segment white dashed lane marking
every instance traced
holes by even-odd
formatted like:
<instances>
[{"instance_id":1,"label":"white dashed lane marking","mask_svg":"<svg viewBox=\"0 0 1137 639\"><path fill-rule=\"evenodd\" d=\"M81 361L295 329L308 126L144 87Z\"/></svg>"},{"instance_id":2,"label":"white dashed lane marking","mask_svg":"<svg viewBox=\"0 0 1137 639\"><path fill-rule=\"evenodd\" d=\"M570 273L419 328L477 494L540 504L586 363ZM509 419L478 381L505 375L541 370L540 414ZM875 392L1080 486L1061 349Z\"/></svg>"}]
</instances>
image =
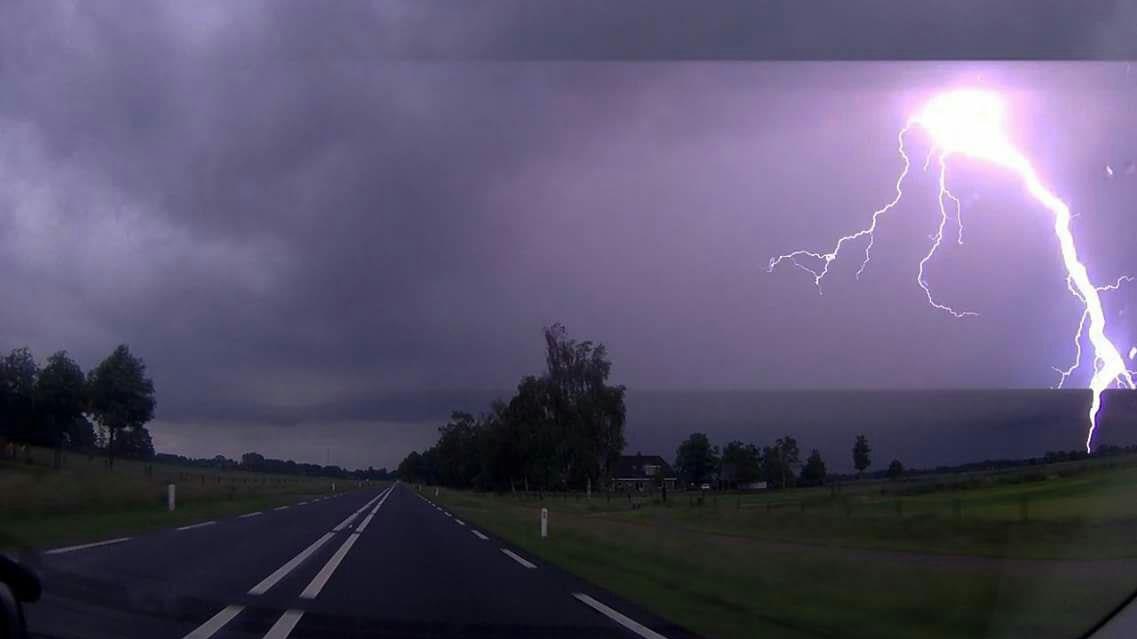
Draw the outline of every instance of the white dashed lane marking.
<instances>
[{"instance_id":1,"label":"white dashed lane marking","mask_svg":"<svg viewBox=\"0 0 1137 639\"><path fill-rule=\"evenodd\" d=\"M536 565L513 552L505 548L501 548L502 552L526 568L531 569L535 569Z\"/></svg>"},{"instance_id":2,"label":"white dashed lane marking","mask_svg":"<svg viewBox=\"0 0 1137 639\"><path fill-rule=\"evenodd\" d=\"M123 537L114 539L91 543L79 545L58 548L45 551L45 554L59 554L92 548L121 543L130 540L130 537Z\"/></svg>"},{"instance_id":3,"label":"white dashed lane marking","mask_svg":"<svg viewBox=\"0 0 1137 639\"><path fill-rule=\"evenodd\" d=\"M665 636L650 629L624 615L589 596L583 593L573 593L574 597L624 627L645 639L667 639Z\"/></svg>"}]
</instances>

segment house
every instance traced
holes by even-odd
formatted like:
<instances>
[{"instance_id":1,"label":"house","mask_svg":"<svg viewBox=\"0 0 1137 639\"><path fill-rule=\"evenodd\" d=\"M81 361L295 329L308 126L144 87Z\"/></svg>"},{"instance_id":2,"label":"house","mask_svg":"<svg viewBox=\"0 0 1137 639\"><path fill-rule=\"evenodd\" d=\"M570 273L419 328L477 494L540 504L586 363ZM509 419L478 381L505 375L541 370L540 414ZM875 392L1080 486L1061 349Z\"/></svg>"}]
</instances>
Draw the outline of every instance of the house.
<instances>
[{"instance_id":1,"label":"house","mask_svg":"<svg viewBox=\"0 0 1137 639\"><path fill-rule=\"evenodd\" d=\"M621 456L616 465L613 480L613 489L620 491L624 490L647 491L658 489L657 475L662 472L664 483L669 490L675 490L677 480L674 471L664 459L657 455L643 455L638 453L632 456Z\"/></svg>"}]
</instances>

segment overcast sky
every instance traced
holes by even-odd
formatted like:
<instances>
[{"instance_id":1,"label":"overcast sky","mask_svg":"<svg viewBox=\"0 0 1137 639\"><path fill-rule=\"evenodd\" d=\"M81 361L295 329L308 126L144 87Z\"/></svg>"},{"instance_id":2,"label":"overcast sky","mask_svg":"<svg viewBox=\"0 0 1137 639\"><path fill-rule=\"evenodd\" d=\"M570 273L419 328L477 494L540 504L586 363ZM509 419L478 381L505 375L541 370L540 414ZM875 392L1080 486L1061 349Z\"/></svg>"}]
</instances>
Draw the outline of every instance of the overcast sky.
<instances>
[{"instance_id":1,"label":"overcast sky","mask_svg":"<svg viewBox=\"0 0 1137 639\"><path fill-rule=\"evenodd\" d=\"M929 309L912 278L936 221L934 175L913 172L905 202L882 225L871 266L857 282L854 259L838 262L822 296L797 269L766 270L771 256L798 248L825 249L889 200L898 170L895 134L920 101L945 86L982 86L1003 92L1012 110L1012 133L1050 185L1073 205L1078 247L1099 283L1137 269L1132 249L1137 235L1137 72L1123 63L740 62L406 59L388 53L401 44L440 48L507 41L521 14L492 11L433 21L406 3L210 2L126 3L31 3L4 8L0 41L0 347L30 346L40 358L65 347L88 369L122 341L146 360L158 390L158 417L151 428L160 450L196 455L261 453L345 465L394 465L410 448L427 445L445 412L510 387L543 364L541 326L564 321L572 335L605 342L613 356L615 381L640 389L1047 387L1072 356L1079 309L1066 288L1050 220L1008 175L964 161L950 175L964 205L965 245L948 245L928 269L941 299L982 315L962 322ZM1127 350L1137 339L1137 286L1107 297L1110 334ZM1122 3L1079 28L1095 50L1121 46L1115 25L1137 15ZM651 430L651 422L631 413L632 440ZM527 30L556 17L524 13ZM913 155L928 151L917 134Z\"/></svg>"}]
</instances>

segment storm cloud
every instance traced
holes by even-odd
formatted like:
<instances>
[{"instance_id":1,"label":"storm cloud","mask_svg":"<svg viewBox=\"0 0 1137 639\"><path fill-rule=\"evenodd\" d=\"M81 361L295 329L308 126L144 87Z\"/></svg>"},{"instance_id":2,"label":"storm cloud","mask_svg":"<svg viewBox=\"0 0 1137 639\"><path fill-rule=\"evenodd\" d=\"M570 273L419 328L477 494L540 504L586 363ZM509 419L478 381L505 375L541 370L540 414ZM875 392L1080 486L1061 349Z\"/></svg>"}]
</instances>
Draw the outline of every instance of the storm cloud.
<instances>
[{"instance_id":1,"label":"storm cloud","mask_svg":"<svg viewBox=\"0 0 1137 639\"><path fill-rule=\"evenodd\" d=\"M506 2L478 12L427 13L416 3L41 3L6 7L0 30L0 259L5 347L29 344L39 356L66 347L88 368L120 342L129 343L149 364L160 398L154 437L160 448L191 454L261 452L323 461L323 449L338 441L345 465L393 465L411 446L422 446L450 408L476 409L542 365L540 329L555 320L610 347L616 380L634 389L1044 387L1071 354L1078 307L1065 290L1046 221L1011 181L976 167L962 167L969 243L948 249L931 274L946 296L975 306L984 319L964 324L928 311L912 281L914 261L934 223L934 182L920 175L861 282L841 268L821 295L796 271L765 273L768 257L797 247L822 248L887 200L899 166L894 133L916 101L941 84L982 79L1008 91L1024 117L1019 130L1060 192L1072 196L1095 280L1111 279L1130 267L1136 180L1107 180L1103 166L1137 160L1132 113L1137 77L1118 64L611 62L488 59L526 43L542 57L541 28L558 25L558 13L520 10ZM1126 42L1100 13L1077 24L1078 48L1094 42L1107 54ZM1135 342L1127 291L1110 299L1119 338ZM617 10L592 32L602 34L631 17ZM653 424L629 414L632 441ZM652 39L630 49L650 52Z\"/></svg>"}]
</instances>

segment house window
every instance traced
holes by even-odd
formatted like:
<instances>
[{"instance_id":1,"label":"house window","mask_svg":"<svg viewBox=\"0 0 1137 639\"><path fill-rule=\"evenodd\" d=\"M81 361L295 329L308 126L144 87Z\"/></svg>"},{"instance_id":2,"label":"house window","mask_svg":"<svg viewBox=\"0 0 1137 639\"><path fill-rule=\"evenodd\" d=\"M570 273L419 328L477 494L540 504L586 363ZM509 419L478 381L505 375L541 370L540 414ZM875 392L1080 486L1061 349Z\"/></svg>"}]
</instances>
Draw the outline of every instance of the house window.
<instances>
[{"instance_id":1,"label":"house window","mask_svg":"<svg viewBox=\"0 0 1137 639\"><path fill-rule=\"evenodd\" d=\"M659 468L659 465L644 465L643 468L644 475L650 477L654 477Z\"/></svg>"}]
</instances>

